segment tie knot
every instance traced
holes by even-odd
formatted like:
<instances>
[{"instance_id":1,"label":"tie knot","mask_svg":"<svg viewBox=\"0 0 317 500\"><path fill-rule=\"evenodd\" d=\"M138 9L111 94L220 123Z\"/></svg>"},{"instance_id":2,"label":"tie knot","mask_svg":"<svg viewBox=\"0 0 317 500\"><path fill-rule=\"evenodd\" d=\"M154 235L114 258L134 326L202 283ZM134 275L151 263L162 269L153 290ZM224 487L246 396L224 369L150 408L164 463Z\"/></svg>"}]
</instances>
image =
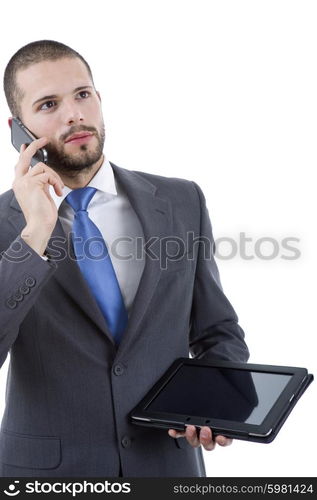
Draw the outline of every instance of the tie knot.
<instances>
[{"instance_id":1,"label":"tie knot","mask_svg":"<svg viewBox=\"0 0 317 500\"><path fill-rule=\"evenodd\" d=\"M92 187L83 187L85 188L80 188L72 190L66 197L65 199L74 210L76 212L83 210L87 210L89 203L94 195L97 189Z\"/></svg>"}]
</instances>

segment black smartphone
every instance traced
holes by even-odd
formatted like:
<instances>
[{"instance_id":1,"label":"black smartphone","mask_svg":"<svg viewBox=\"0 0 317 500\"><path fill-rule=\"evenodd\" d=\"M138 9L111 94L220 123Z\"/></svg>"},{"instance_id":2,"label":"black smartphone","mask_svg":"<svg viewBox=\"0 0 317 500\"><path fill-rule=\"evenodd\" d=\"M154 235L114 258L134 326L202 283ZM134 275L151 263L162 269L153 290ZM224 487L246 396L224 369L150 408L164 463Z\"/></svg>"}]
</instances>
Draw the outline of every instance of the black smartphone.
<instances>
[{"instance_id":1,"label":"black smartphone","mask_svg":"<svg viewBox=\"0 0 317 500\"><path fill-rule=\"evenodd\" d=\"M20 148L22 144L28 145L37 138L33 135L21 121L17 116L12 119L11 132L11 141L16 150L20 152ZM47 152L44 148L40 148L36 153L31 160L31 165L32 167L39 162L47 163Z\"/></svg>"}]
</instances>

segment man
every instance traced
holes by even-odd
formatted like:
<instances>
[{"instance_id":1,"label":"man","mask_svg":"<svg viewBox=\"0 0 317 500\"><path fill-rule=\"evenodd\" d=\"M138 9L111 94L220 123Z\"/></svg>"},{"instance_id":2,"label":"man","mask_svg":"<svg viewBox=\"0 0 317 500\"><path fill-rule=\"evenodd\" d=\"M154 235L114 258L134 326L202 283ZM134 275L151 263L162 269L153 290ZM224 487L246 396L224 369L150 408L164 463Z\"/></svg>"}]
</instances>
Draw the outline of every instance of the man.
<instances>
[{"instance_id":1,"label":"man","mask_svg":"<svg viewBox=\"0 0 317 500\"><path fill-rule=\"evenodd\" d=\"M201 446L211 451L217 443L225 447L232 441L222 436L213 437L209 427L203 427L198 435L195 427L189 425L184 432L157 430L131 425L127 415L176 358L192 356L208 360L217 358L246 361L249 353L236 314L222 290L212 251L212 232L203 193L194 182L127 170L110 163L103 155L105 133L99 93L95 89L89 65L76 51L55 41L36 41L20 49L9 61L4 76L5 93L12 116L18 117L37 139L28 146L22 144L12 189L0 196L1 230L0 234L1 322L0 360L2 365L10 350L10 362L0 440L0 464L2 476L87 476L205 476ZM48 164L40 162L30 168L31 159L41 147L48 151Z\"/></svg>"}]
</instances>

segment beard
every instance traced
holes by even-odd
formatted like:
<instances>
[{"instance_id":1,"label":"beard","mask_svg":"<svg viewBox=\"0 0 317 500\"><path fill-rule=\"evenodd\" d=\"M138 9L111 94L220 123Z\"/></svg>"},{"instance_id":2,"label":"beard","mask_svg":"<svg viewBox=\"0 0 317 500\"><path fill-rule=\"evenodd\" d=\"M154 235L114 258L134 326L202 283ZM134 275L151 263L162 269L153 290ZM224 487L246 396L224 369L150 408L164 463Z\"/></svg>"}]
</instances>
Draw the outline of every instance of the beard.
<instances>
[{"instance_id":1,"label":"beard","mask_svg":"<svg viewBox=\"0 0 317 500\"><path fill-rule=\"evenodd\" d=\"M75 178L79 172L89 172L93 166L102 157L105 138L105 128L103 124L99 132L95 127L82 126L80 127L73 127L68 131L67 135L61 137L61 146L49 144L45 146L48 156L48 166L49 166L58 173L66 175L68 177ZM81 131L88 131L93 133L97 140L97 144L93 151L89 149L89 145L85 144L80 145L78 153L68 154L65 153L65 145L64 141L73 134Z\"/></svg>"}]
</instances>

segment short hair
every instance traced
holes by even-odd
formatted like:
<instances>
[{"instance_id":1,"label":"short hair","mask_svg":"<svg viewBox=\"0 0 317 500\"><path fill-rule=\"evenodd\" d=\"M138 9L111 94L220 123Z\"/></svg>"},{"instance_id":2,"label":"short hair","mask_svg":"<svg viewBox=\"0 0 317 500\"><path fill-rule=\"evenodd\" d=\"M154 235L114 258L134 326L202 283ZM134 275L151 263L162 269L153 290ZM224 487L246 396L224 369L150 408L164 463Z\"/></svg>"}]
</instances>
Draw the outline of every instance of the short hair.
<instances>
[{"instance_id":1,"label":"short hair","mask_svg":"<svg viewBox=\"0 0 317 500\"><path fill-rule=\"evenodd\" d=\"M21 89L19 89L16 80L16 76L18 71L26 68L32 65L46 60L55 61L64 58L78 58L84 63L93 82L92 72L88 63L79 53L65 44L52 40L39 40L28 44L19 49L10 59L5 69L3 82L6 99L12 116L19 116L21 112L20 104L23 97L23 93Z\"/></svg>"}]
</instances>

